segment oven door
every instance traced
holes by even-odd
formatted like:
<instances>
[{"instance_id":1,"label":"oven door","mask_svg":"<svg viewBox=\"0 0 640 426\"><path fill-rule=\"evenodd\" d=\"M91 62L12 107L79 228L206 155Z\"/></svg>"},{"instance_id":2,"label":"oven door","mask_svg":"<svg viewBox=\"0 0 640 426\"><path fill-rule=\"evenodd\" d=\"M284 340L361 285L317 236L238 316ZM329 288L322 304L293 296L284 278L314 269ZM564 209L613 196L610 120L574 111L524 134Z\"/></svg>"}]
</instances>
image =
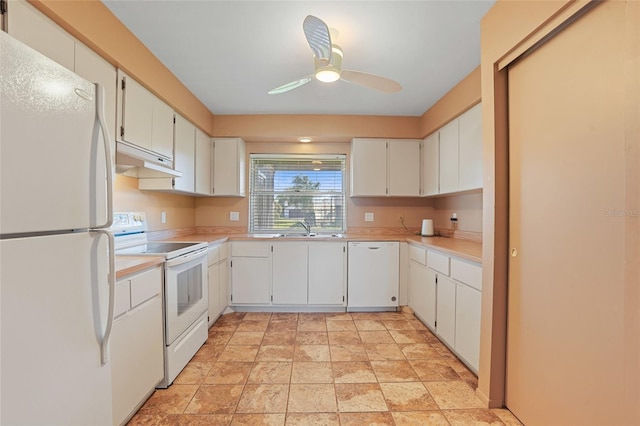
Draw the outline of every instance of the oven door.
<instances>
[{"instance_id":1,"label":"oven door","mask_svg":"<svg viewBox=\"0 0 640 426\"><path fill-rule=\"evenodd\" d=\"M166 317L166 326L165 337L167 346L174 342L177 338L207 310L208 303L207 257L206 249L184 255L166 262L165 291Z\"/></svg>"}]
</instances>

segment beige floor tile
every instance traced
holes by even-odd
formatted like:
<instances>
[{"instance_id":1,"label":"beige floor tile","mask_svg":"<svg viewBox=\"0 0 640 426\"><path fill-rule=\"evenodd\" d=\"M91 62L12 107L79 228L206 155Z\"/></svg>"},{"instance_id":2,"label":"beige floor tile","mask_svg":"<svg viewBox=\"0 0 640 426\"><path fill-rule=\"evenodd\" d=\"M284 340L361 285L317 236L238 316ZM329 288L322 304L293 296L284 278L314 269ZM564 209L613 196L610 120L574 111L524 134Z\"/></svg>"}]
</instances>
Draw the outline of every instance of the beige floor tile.
<instances>
[{"instance_id":1,"label":"beige floor tile","mask_svg":"<svg viewBox=\"0 0 640 426\"><path fill-rule=\"evenodd\" d=\"M377 383L377 379L373 370L369 362L365 361L360 361L358 362L332 362L332 366L335 383Z\"/></svg>"},{"instance_id":2,"label":"beige floor tile","mask_svg":"<svg viewBox=\"0 0 640 426\"><path fill-rule=\"evenodd\" d=\"M327 329L329 332L348 331L356 332L356 328L353 321L327 320L326 323Z\"/></svg>"},{"instance_id":3,"label":"beige floor tile","mask_svg":"<svg viewBox=\"0 0 640 426\"><path fill-rule=\"evenodd\" d=\"M314 425L321 426L340 426L340 421L337 413L287 413L285 425L288 426L310 426Z\"/></svg>"},{"instance_id":4,"label":"beige floor tile","mask_svg":"<svg viewBox=\"0 0 640 426\"><path fill-rule=\"evenodd\" d=\"M203 383L214 363L212 362L208 362L204 363L200 362L190 362L182 371L176 378L173 383L176 384L194 384L199 385Z\"/></svg>"},{"instance_id":5,"label":"beige floor tile","mask_svg":"<svg viewBox=\"0 0 640 426\"><path fill-rule=\"evenodd\" d=\"M400 349L397 344L365 344L365 349L369 360L374 361L382 361L401 360L405 360L405 356Z\"/></svg>"},{"instance_id":6,"label":"beige floor tile","mask_svg":"<svg viewBox=\"0 0 640 426\"><path fill-rule=\"evenodd\" d=\"M291 377L291 383L333 383L333 374L332 367L330 362L294 362Z\"/></svg>"},{"instance_id":7,"label":"beige floor tile","mask_svg":"<svg viewBox=\"0 0 640 426\"><path fill-rule=\"evenodd\" d=\"M373 413L340 413L341 426L381 426L394 425L393 419L390 413L382 412L377 412Z\"/></svg>"},{"instance_id":8,"label":"beige floor tile","mask_svg":"<svg viewBox=\"0 0 640 426\"><path fill-rule=\"evenodd\" d=\"M328 345L328 335L326 331L298 331L296 337L296 344L305 345Z\"/></svg>"},{"instance_id":9,"label":"beige floor tile","mask_svg":"<svg viewBox=\"0 0 640 426\"><path fill-rule=\"evenodd\" d=\"M225 414L235 412L239 400L242 393L243 385L202 385L195 394L189 404L186 408L185 413L192 414Z\"/></svg>"},{"instance_id":10,"label":"beige floor tile","mask_svg":"<svg viewBox=\"0 0 640 426\"><path fill-rule=\"evenodd\" d=\"M243 321L269 321L272 317L273 313L263 312L246 312L243 318Z\"/></svg>"},{"instance_id":11,"label":"beige floor tile","mask_svg":"<svg viewBox=\"0 0 640 426\"><path fill-rule=\"evenodd\" d=\"M297 322L299 317L298 313L272 313L271 316L270 321L274 322L278 321Z\"/></svg>"},{"instance_id":12,"label":"beige floor tile","mask_svg":"<svg viewBox=\"0 0 640 426\"><path fill-rule=\"evenodd\" d=\"M428 330L428 329L420 320L413 318L415 319L408 318L408 322L417 330Z\"/></svg>"},{"instance_id":13,"label":"beige floor tile","mask_svg":"<svg viewBox=\"0 0 640 426\"><path fill-rule=\"evenodd\" d=\"M247 382L252 384L261 383L289 383L291 379L291 373L292 363L288 362L255 362L249 376Z\"/></svg>"},{"instance_id":14,"label":"beige floor tile","mask_svg":"<svg viewBox=\"0 0 640 426\"><path fill-rule=\"evenodd\" d=\"M236 331L230 339L227 344L230 345L260 345L262 341L264 336L264 332L248 332Z\"/></svg>"},{"instance_id":15,"label":"beige floor tile","mask_svg":"<svg viewBox=\"0 0 640 426\"><path fill-rule=\"evenodd\" d=\"M352 321L353 319L351 313L341 312L328 312L330 313L325 313L325 319L328 321L335 321L339 320Z\"/></svg>"},{"instance_id":16,"label":"beige floor tile","mask_svg":"<svg viewBox=\"0 0 640 426\"><path fill-rule=\"evenodd\" d=\"M297 331L327 331L326 322L324 319L320 320L304 320L299 319L297 327Z\"/></svg>"},{"instance_id":17,"label":"beige floor tile","mask_svg":"<svg viewBox=\"0 0 640 426\"><path fill-rule=\"evenodd\" d=\"M338 408L341 413L348 412L365 412L388 411L388 409L381 390L379 384L336 384L335 389L338 402Z\"/></svg>"},{"instance_id":18,"label":"beige floor tile","mask_svg":"<svg viewBox=\"0 0 640 426\"><path fill-rule=\"evenodd\" d=\"M336 395L334 385L330 384L291 384L289 393L288 412L295 413L336 412L337 408L336 403Z\"/></svg>"},{"instance_id":19,"label":"beige floor tile","mask_svg":"<svg viewBox=\"0 0 640 426\"><path fill-rule=\"evenodd\" d=\"M385 331L386 328L381 320L354 320L354 323L358 331Z\"/></svg>"},{"instance_id":20,"label":"beige floor tile","mask_svg":"<svg viewBox=\"0 0 640 426\"><path fill-rule=\"evenodd\" d=\"M361 320L382 320L381 313L358 312L357 312L352 312L351 314L354 321Z\"/></svg>"},{"instance_id":21,"label":"beige floor tile","mask_svg":"<svg viewBox=\"0 0 640 426\"><path fill-rule=\"evenodd\" d=\"M413 326L406 320L402 319L398 320L383 320L383 322L385 326L388 330L414 330Z\"/></svg>"},{"instance_id":22,"label":"beige floor tile","mask_svg":"<svg viewBox=\"0 0 640 426\"><path fill-rule=\"evenodd\" d=\"M144 414L139 411L133 417L127 424L127 426L177 426L180 415L160 414ZM227 425L230 423L226 423Z\"/></svg>"},{"instance_id":23,"label":"beige floor tile","mask_svg":"<svg viewBox=\"0 0 640 426\"><path fill-rule=\"evenodd\" d=\"M325 321L326 319L326 314L324 313L308 313L304 312L306 313L299 313L298 316L298 322L319 321Z\"/></svg>"},{"instance_id":24,"label":"beige floor tile","mask_svg":"<svg viewBox=\"0 0 640 426\"><path fill-rule=\"evenodd\" d=\"M219 324L215 323L209 330L209 334L216 332L224 331L231 332L235 332L237 328L241 321L236 321L238 322L227 324Z\"/></svg>"},{"instance_id":25,"label":"beige floor tile","mask_svg":"<svg viewBox=\"0 0 640 426\"><path fill-rule=\"evenodd\" d=\"M465 426L473 424L478 426L482 425L503 426L504 424L490 409L462 409L460 410L443 410L444 415L452 426Z\"/></svg>"},{"instance_id":26,"label":"beige floor tile","mask_svg":"<svg viewBox=\"0 0 640 426\"><path fill-rule=\"evenodd\" d=\"M237 331L258 331L265 332L268 326L269 322L268 320L243 320L238 326Z\"/></svg>"},{"instance_id":27,"label":"beige floor tile","mask_svg":"<svg viewBox=\"0 0 640 426\"><path fill-rule=\"evenodd\" d=\"M285 421L285 414L235 414L231 423L231 426L283 426Z\"/></svg>"},{"instance_id":28,"label":"beige floor tile","mask_svg":"<svg viewBox=\"0 0 640 426\"><path fill-rule=\"evenodd\" d=\"M433 410L437 410L438 406L427 391L424 385L420 382L409 382L405 383L380 383L381 388L387 405L391 411L410 411Z\"/></svg>"},{"instance_id":29,"label":"beige floor tile","mask_svg":"<svg viewBox=\"0 0 640 426\"><path fill-rule=\"evenodd\" d=\"M236 346L226 346L224 350L218 358L218 361L223 362L253 362L255 359L258 352L259 346L255 345L238 345Z\"/></svg>"},{"instance_id":30,"label":"beige floor tile","mask_svg":"<svg viewBox=\"0 0 640 426\"><path fill-rule=\"evenodd\" d=\"M215 362L213 365L205 379L204 384L243 384L246 382L251 370L253 364L248 362L243 363L233 362Z\"/></svg>"},{"instance_id":31,"label":"beige floor tile","mask_svg":"<svg viewBox=\"0 0 640 426\"><path fill-rule=\"evenodd\" d=\"M177 426L228 426L231 422L233 418L232 414L185 414L177 416Z\"/></svg>"},{"instance_id":32,"label":"beige floor tile","mask_svg":"<svg viewBox=\"0 0 640 426\"><path fill-rule=\"evenodd\" d=\"M401 350L407 359L430 359L439 358L439 353L434 349L427 343L413 343L409 344L400 344L399 346Z\"/></svg>"},{"instance_id":33,"label":"beige floor tile","mask_svg":"<svg viewBox=\"0 0 640 426\"><path fill-rule=\"evenodd\" d=\"M390 312L381 312L376 314L377 318L375 319L379 319L385 321L403 320L407 321L407 317L404 313L400 312L394 312L388 311Z\"/></svg>"},{"instance_id":34,"label":"beige floor tile","mask_svg":"<svg viewBox=\"0 0 640 426\"><path fill-rule=\"evenodd\" d=\"M507 426L522 426L522 423L507 409L491 409L491 412L497 416Z\"/></svg>"},{"instance_id":35,"label":"beige floor tile","mask_svg":"<svg viewBox=\"0 0 640 426\"><path fill-rule=\"evenodd\" d=\"M411 366L408 361L371 361L371 364L374 371L379 382L407 382L418 381L420 380Z\"/></svg>"},{"instance_id":36,"label":"beige floor tile","mask_svg":"<svg viewBox=\"0 0 640 426\"><path fill-rule=\"evenodd\" d=\"M451 367L447 361L440 358L436 358L434 359L423 360L421 359L417 360L411 359L409 361L414 370L417 374L421 381L437 381L460 380L459 375Z\"/></svg>"},{"instance_id":37,"label":"beige floor tile","mask_svg":"<svg viewBox=\"0 0 640 426\"><path fill-rule=\"evenodd\" d=\"M271 320L267 328L267 331L297 331L297 321L275 321Z\"/></svg>"},{"instance_id":38,"label":"beige floor tile","mask_svg":"<svg viewBox=\"0 0 640 426\"><path fill-rule=\"evenodd\" d=\"M419 411L415 412L391 412L396 426L449 426L449 424L442 412L438 411Z\"/></svg>"},{"instance_id":39,"label":"beige floor tile","mask_svg":"<svg viewBox=\"0 0 640 426\"><path fill-rule=\"evenodd\" d=\"M209 331L208 336L208 344L217 345L223 345L227 344L233 335L235 331Z\"/></svg>"},{"instance_id":40,"label":"beige floor tile","mask_svg":"<svg viewBox=\"0 0 640 426\"><path fill-rule=\"evenodd\" d=\"M483 408L483 404L476 396L474 391L466 382L460 381L441 381L437 382L423 382L438 405L442 410L449 409L458 409Z\"/></svg>"},{"instance_id":41,"label":"beige floor tile","mask_svg":"<svg viewBox=\"0 0 640 426\"><path fill-rule=\"evenodd\" d=\"M329 345L296 345L294 351L294 362L308 362L315 361L313 362L331 361Z\"/></svg>"},{"instance_id":42,"label":"beige floor tile","mask_svg":"<svg viewBox=\"0 0 640 426\"><path fill-rule=\"evenodd\" d=\"M287 401L289 389L289 384L246 384L237 407L237 413L285 413L287 408Z\"/></svg>"},{"instance_id":43,"label":"beige floor tile","mask_svg":"<svg viewBox=\"0 0 640 426\"><path fill-rule=\"evenodd\" d=\"M192 359L193 362L212 362L216 361L218 357L225 349L225 345L204 344L197 352Z\"/></svg>"},{"instance_id":44,"label":"beige floor tile","mask_svg":"<svg viewBox=\"0 0 640 426\"><path fill-rule=\"evenodd\" d=\"M257 355L256 360L260 362L267 361L272 361L289 362L293 360L294 345L265 345L263 344L260 348Z\"/></svg>"},{"instance_id":45,"label":"beige floor tile","mask_svg":"<svg viewBox=\"0 0 640 426\"><path fill-rule=\"evenodd\" d=\"M347 345L352 344L363 344L357 331L329 331L328 336L329 344ZM347 321L336 321L340 323L344 323Z\"/></svg>"},{"instance_id":46,"label":"beige floor tile","mask_svg":"<svg viewBox=\"0 0 640 426\"><path fill-rule=\"evenodd\" d=\"M363 345L330 345L331 359L333 361L367 361L368 359Z\"/></svg>"},{"instance_id":47,"label":"beige floor tile","mask_svg":"<svg viewBox=\"0 0 640 426\"><path fill-rule=\"evenodd\" d=\"M383 343L394 344L396 343L389 332L385 330L386 331L359 331L360 337L363 343L368 343L372 344L377 343L381 344Z\"/></svg>"},{"instance_id":48,"label":"beige floor tile","mask_svg":"<svg viewBox=\"0 0 640 426\"><path fill-rule=\"evenodd\" d=\"M145 403L140 410L140 414L182 414L200 387L197 385L183 385L175 384L166 389L156 390L150 398Z\"/></svg>"},{"instance_id":49,"label":"beige floor tile","mask_svg":"<svg viewBox=\"0 0 640 426\"><path fill-rule=\"evenodd\" d=\"M423 332L415 330L390 330L390 333L396 343L400 344L421 343L427 343L427 339Z\"/></svg>"},{"instance_id":50,"label":"beige floor tile","mask_svg":"<svg viewBox=\"0 0 640 426\"><path fill-rule=\"evenodd\" d=\"M262 342L263 345L291 345L295 343L296 339L296 331L267 331L264 335Z\"/></svg>"}]
</instances>

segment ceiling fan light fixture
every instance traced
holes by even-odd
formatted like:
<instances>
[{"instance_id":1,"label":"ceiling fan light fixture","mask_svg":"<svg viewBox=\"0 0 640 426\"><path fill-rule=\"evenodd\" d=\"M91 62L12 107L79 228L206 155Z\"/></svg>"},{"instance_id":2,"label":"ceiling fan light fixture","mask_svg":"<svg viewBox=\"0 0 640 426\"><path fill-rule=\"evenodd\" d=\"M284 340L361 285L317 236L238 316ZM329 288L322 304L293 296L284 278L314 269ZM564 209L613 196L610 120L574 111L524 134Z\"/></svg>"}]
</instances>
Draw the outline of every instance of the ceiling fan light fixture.
<instances>
[{"instance_id":1,"label":"ceiling fan light fixture","mask_svg":"<svg viewBox=\"0 0 640 426\"><path fill-rule=\"evenodd\" d=\"M340 73L336 70L332 68L328 68L326 69L322 69L318 70L315 74L315 78L319 81L326 83L336 82L340 77Z\"/></svg>"}]
</instances>

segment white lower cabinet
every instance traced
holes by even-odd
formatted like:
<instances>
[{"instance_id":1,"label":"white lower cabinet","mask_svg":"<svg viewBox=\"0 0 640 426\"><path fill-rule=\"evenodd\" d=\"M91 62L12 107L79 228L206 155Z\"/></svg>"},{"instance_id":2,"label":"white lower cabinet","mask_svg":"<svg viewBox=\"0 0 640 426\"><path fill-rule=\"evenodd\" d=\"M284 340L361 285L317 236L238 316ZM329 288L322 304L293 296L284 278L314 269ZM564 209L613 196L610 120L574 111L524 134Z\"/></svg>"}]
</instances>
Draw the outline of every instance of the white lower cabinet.
<instances>
[{"instance_id":1,"label":"white lower cabinet","mask_svg":"<svg viewBox=\"0 0 640 426\"><path fill-rule=\"evenodd\" d=\"M124 424L151 394L157 385L164 378L164 350L162 310L162 290L163 276L161 266L118 280L116 287L115 321L114 321L110 346L112 379L113 424Z\"/></svg>"},{"instance_id":2,"label":"white lower cabinet","mask_svg":"<svg viewBox=\"0 0 640 426\"><path fill-rule=\"evenodd\" d=\"M305 242L284 242L272 244L272 284L273 288L272 292L273 296L272 300L273 304L299 305L307 303L308 262L309 260L308 250L309 244Z\"/></svg>"},{"instance_id":3,"label":"white lower cabinet","mask_svg":"<svg viewBox=\"0 0 640 426\"><path fill-rule=\"evenodd\" d=\"M477 371L479 363L480 329L481 307L481 292L464 284L457 284L456 291L456 316L455 321L456 327L455 342L454 346L459 355L469 362Z\"/></svg>"},{"instance_id":4,"label":"white lower cabinet","mask_svg":"<svg viewBox=\"0 0 640 426\"><path fill-rule=\"evenodd\" d=\"M445 276L439 275L437 281L436 334L452 347L454 347L456 326L456 286L454 282Z\"/></svg>"},{"instance_id":5,"label":"white lower cabinet","mask_svg":"<svg viewBox=\"0 0 640 426\"><path fill-rule=\"evenodd\" d=\"M208 250L208 294L209 300L208 313L209 317L207 325L212 326L215 321L224 311L228 305L228 301L227 262L227 251L228 243L224 242L223 243L211 244Z\"/></svg>"},{"instance_id":6,"label":"white lower cabinet","mask_svg":"<svg viewBox=\"0 0 640 426\"><path fill-rule=\"evenodd\" d=\"M230 300L233 305L252 304L256 304L261 305L270 304L271 280L271 261L270 250L271 246L269 243L259 242L240 241L231 243L231 261L230 265L231 275L231 291Z\"/></svg>"},{"instance_id":7,"label":"white lower cabinet","mask_svg":"<svg viewBox=\"0 0 640 426\"><path fill-rule=\"evenodd\" d=\"M344 306L346 301L347 279L347 252L345 243L319 243L309 243L308 286L308 305L337 305Z\"/></svg>"},{"instance_id":8,"label":"white lower cabinet","mask_svg":"<svg viewBox=\"0 0 640 426\"><path fill-rule=\"evenodd\" d=\"M436 273L425 266L413 260L409 264L409 280L408 293L409 305L414 311L415 315L427 325L430 329L435 330L436 312Z\"/></svg>"}]
</instances>

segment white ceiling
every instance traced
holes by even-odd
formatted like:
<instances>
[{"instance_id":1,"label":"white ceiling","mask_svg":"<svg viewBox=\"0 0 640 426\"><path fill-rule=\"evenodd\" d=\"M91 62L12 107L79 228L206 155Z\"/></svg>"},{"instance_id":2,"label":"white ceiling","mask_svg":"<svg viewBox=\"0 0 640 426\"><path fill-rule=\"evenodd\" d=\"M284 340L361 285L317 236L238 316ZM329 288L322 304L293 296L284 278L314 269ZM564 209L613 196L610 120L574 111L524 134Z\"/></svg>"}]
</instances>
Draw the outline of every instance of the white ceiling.
<instances>
[{"instance_id":1,"label":"white ceiling","mask_svg":"<svg viewBox=\"0 0 640 426\"><path fill-rule=\"evenodd\" d=\"M174 0L102 0L106 5L214 114L348 114L418 116L424 112L480 63L480 21L495 0L387 1L262 1ZM334 41L344 49L343 68L376 74L396 80L404 87L399 93L387 94L344 82L326 84L315 81L292 91L278 95L267 95L268 90L313 73L313 58L302 29L303 19L309 14L317 16L340 33Z\"/></svg>"}]
</instances>

